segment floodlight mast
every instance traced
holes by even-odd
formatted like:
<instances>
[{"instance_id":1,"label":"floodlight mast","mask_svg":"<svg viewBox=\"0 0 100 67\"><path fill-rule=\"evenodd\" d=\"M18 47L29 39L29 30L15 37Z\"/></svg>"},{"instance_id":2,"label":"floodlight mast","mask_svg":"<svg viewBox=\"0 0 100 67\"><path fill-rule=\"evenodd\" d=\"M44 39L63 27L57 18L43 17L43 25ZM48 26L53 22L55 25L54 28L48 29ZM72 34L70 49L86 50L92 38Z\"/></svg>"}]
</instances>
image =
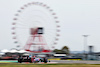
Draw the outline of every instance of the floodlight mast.
<instances>
[{"instance_id":1,"label":"floodlight mast","mask_svg":"<svg viewBox=\"0 0 100 67\"><path fill-rule=\"evenodd\" d=\"M84 39L84 55L86 53L87 49L87 37L90 35L83 35Z\"/></svg>"}]
</instances>

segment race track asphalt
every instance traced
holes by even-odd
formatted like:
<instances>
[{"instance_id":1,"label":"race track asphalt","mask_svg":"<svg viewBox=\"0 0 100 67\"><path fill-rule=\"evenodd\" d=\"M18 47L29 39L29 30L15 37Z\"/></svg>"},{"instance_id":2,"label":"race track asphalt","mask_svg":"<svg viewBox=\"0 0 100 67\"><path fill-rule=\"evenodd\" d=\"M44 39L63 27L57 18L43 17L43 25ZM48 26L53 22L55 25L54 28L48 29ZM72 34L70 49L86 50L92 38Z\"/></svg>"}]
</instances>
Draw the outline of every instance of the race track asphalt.
<instances>
[{"instance_id":1,"label":"race track asphalt","mask_svg":"<svg viewBox=\"0 0 100 67\"><path fill-rule=\"evenodd\" d=\"M78 60L80 61L76 60L51 60L51 62L64 63L73 64L73 63L86 64L100 64L100 61L86 61Z\"/></svg>"},{"instance_id":2,"label":"race track asphalt","mask_svg":"<svg viewBox=\"0 0 100 67\"><path fill-rule=\"evenodd\" d=\"M47 63L60 63L63 64L61 63L68 64L100 64L100 61L89 61L77 60L52 60L49 62ZM16 61L12 60L7 61L9 60L1 61L0 59L0 63L6 63L4 62L9 63L19 63L15 60Z\"/></svg>"}]
</instances>

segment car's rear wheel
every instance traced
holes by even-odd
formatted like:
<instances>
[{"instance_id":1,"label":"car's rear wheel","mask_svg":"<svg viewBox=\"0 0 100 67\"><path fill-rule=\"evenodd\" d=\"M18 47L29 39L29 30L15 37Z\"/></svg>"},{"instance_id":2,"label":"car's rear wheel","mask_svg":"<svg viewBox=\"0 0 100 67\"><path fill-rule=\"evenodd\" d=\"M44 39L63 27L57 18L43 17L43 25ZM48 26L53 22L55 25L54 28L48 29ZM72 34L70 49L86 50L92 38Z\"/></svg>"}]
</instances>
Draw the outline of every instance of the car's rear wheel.
<instances>
[{"instance_id":1,"label":"car's rear wheel","mask_svg":"<svg viewBox=\"0 0 100 67\"><path fill-rule=\"evenodd\" d=\"M22 63L22 58L18 58L18 63Z\"/></svg>"},{"instance_id":2,"label":"car's rear wheel","mask_svg":"<svg viewBox=\"0 0 100 67\"><path fill-rule=\"evenodd\" d=\"M22 61L20 60L18 60L18 63L22 63Z\"/></svg>"}]
</instances>

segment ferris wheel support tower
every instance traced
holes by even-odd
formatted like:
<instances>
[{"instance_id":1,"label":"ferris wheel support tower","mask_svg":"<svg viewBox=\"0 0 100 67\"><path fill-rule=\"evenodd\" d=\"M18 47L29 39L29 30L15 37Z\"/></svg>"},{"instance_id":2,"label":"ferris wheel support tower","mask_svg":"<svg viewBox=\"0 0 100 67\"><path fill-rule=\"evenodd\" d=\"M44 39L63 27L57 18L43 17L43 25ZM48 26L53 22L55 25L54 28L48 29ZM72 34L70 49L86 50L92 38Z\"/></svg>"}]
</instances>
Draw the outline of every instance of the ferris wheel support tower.
<instances>
[{"instance_id":1,"label":"ferris wheel support tower","mask_svg":"<svg viewBox=\"0 0 100 67\"><path fill-rule=\"evenodd\" d=\"M36 53L41 52L51 52L51 51L48 47L46 42L43 36L42 37L43 33L43 28L41 27L39 27L35 29L33 28L30 29L31 33L30 32L31 35L28 40L28 41L25 46L24 49L27 51Z\"/></svg>"}]
</instances>

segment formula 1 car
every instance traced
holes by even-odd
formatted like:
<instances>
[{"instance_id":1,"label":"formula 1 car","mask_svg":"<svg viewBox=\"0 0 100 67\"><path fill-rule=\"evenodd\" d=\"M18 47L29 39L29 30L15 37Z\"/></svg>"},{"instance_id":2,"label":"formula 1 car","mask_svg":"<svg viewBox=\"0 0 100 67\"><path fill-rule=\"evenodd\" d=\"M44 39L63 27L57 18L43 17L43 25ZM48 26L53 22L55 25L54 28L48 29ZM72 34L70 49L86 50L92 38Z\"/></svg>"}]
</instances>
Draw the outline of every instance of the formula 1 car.
<instances>
[{"instance_id":1,"label":"formula 1 car","mask_svg":"<svg viewBox=\"0 0 100 67\"><path fill-rule=\"evenodd\" d=\"M40 58L36 57L24 56L19 56L18 61L19 63L26 62L35 63L42 62L47 63L48 62L47 58ZM50 62L50 61L49 60L49 62Z\"/></svg>"},{"instance_id":2,"label":"formula 1 car","mask_svg":"<svg viewBox=\"0 0 100 67\"><path fill-rule=\"evenodd\" d=\"M32 63L31 57L27 56L19 56L18 61L20 63L24 62L28 62Z\"/></svg>"}]
</instances>

